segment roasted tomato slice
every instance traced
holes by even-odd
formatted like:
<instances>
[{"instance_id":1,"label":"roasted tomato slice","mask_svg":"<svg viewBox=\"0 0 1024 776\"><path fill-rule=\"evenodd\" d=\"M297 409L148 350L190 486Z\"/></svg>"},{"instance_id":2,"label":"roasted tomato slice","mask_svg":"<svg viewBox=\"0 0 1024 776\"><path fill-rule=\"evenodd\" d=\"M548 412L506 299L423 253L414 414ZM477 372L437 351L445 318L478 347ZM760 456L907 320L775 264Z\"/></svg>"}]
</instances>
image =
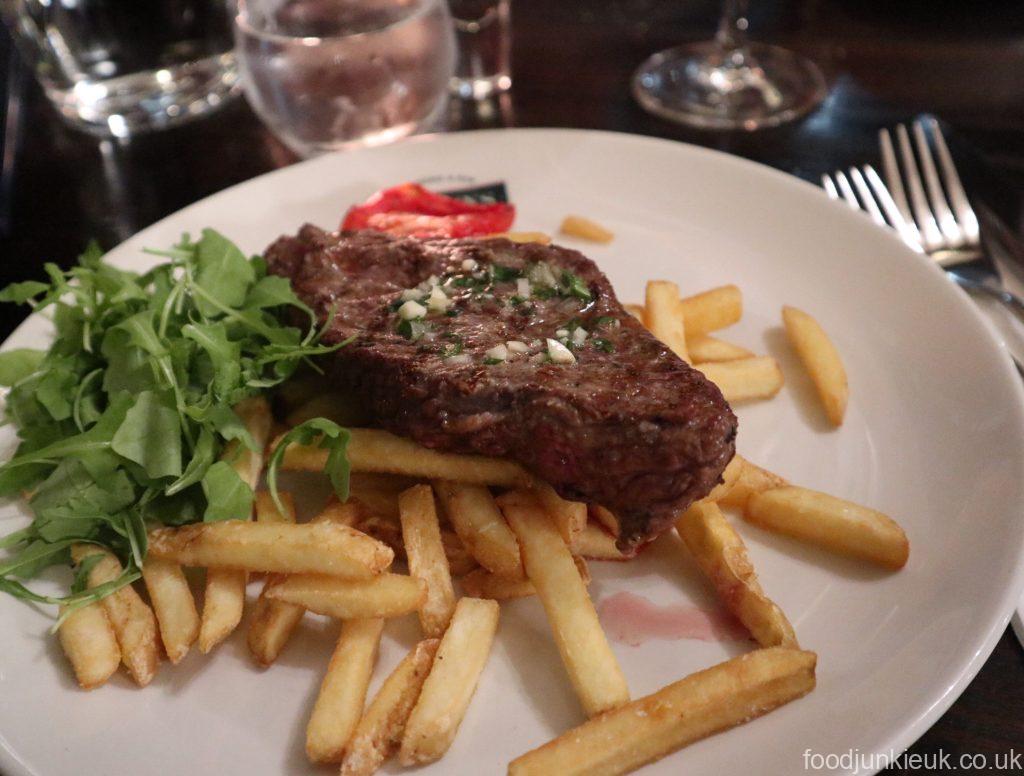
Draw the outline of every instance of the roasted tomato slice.
<instances>
[{"instance_id":1,"label":"roasted tomato slice","mask_svg":"<svg viewBox=\"0 0 1024 776\"><path fill-rule=\"evenodd\" d=\"M504 203L482 204L472 203L430 191L416 183L404 183L375 193L365 203L350 207L342 223L342 230L372 229L400 236L427 237L462 237L479 236L507 231L511 227L515 214L514 206Z\"/></svg>"}]
</instances>

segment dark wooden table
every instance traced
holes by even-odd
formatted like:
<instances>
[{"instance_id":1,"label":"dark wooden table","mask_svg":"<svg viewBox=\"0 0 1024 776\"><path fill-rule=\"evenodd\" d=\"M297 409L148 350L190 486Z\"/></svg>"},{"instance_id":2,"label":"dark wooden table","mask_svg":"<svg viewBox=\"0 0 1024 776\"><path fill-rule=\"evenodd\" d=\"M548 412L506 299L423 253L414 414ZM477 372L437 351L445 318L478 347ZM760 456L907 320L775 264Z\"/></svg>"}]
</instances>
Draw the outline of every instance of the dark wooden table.
<instances>
[{"instance_id":1,"label":"dark wooden table","mask_svg":"<svg viewBox=\"0 0 1024 776\"><path fill-rule=\"evenodd\" d=\"M753 37L799 49L826 69L833 90L824 107L797 124L756 134L706 134L685 130L643 113L628 95L631 70L654 50L713 34L717 2L656 0L514 0L514 91L502 105L453 105L451 128L504 125L587 127L661 136L713 147L748 157L811 180L838 167L876 157L876 130L926 110L945 118L955 130L955 153L967 168L966 181L974 199L987 203L1017 234L1024 234L1024 29L1020 2L887 2L883 0L757 0L751 22ZM207 195L296 159L262 127L242 100L195 124L121 144L94 139L64 127L28 76L15 81L22 93L23 135L16 152L16 180L6 203L10 213L9 230L0 237L0 284L37 275L44 260L67 265L91 237L109 248L157 219ZM1008 630L972 684L947 713L911 750L917 753L984 754L990 759L1024 749L1024 652ZM18 309L0 309L0 337L6 336L24 314Z\"/></svg>"}]
</instances>

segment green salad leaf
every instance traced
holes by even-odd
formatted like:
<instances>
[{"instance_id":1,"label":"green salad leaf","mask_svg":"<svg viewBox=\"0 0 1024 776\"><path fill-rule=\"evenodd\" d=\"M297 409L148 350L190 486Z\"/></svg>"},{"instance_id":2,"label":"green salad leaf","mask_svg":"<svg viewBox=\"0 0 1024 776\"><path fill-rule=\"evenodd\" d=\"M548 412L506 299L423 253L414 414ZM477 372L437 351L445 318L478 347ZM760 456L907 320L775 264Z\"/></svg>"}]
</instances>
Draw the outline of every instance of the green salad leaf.
<instances>
[{"instance_id":1,"label":"green salad leaf","mask_svg":"<svg viewBox=\"0 0 1024 776\"><path fill-rule=\"evenodd\" d=\"M0 301L24 303L52 318L56 334L49 350L17 349L0 353L0 386L8 387L5 417L17 430L20 441L14 456L0 467L0 497L25 496L33 517L31 525L0 538L0 590L28 601L64 605L65 615L139 578L149 527L249 517L254 492L223 457L229 442L255 450L255 442L233 407L245 399L264 394L290 377L300 365L346 344L324 345L312 310L300 301L285 278L268 275L263 259L247 256L225 236L206 228L197 242L186 236L169 250L147 251L167 259L142 275L108 265L98 247L92 244L68 272L47 263L47 280L16 283L0 292ZM81 564L66 596L46 596L23 584L51 566L69 563L72 544L88 542L112 550L125 568L120 578L91 590L86 589L87 566ZM292 430L272 456L269 484L276 496L276 470L288 441L315 442L329 449L326 469L338 494L348 497L347 431L329 421L316 418ZM294 320L309 321L304 329L293 325Z\"/></svg>"}]
</instances>

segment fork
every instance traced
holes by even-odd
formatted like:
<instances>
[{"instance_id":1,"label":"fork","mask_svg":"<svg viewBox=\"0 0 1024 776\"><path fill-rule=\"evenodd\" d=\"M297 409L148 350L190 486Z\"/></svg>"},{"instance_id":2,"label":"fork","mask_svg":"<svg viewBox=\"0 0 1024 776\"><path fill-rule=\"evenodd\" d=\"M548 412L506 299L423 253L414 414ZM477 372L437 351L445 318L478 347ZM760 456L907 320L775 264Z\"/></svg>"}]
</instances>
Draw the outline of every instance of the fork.
<instances>
[{"instance_id":1,"label":"fork","mask_svg":"<svg viewBox=\"0 0 1024 776\"><path fill-rule=\"evenodd\" d=\"M997 267L982 247L978 219L969 202L938 123L933 117L913 122L915 154L907 127L901 124L894 129L903 169L902 176L891 134L887 129L880 130L879 139L886 180L885 184L873 167L851 168L849 177L841 171L822 177L823 187L832 199L843 199L853 209L866 211L877 224L892 227L908 245L917 251L927 253L953 280L966 290L993 297L1024 320L1024 300L1005 288ZM928 141L929 130L935 149L934 157Z\"/></svg>"}]
</instances>

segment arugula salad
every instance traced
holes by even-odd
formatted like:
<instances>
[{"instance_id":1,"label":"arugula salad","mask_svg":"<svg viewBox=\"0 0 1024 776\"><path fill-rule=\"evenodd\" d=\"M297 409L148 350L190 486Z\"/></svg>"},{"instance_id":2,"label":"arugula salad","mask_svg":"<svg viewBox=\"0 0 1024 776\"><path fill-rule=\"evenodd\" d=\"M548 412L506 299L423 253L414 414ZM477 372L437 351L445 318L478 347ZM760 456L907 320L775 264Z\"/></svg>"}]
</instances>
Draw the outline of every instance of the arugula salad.
<instances>
[{"instance_id":1,"label":"arugula salad","mask_svg":"<svg viewBox=\"0 0 1024 776\"><path fill-rule=\"evenodd\" d=\"M254 492L223 456L257 446L233 407L246 399L268 393L311 359L347 344L324 345L313 312L297 298L286 278L268 275L262 257L248 257L222 234L206 228L196 242L186 235L172 249L146 251L166 260L141 275L106 264L100 249L92 244L69 272L47 263L48 281L17 282L0 292L0 301L24 303L51 319L56 333L49 350L17 349L0 353L0 384L7 389L5 419L16 428L20 442L13 457L0 467L0 497L25 496L32 518L31 525L0 537L0 590L31 602L64 605L63 616L138 579L147 548L147 527L250 517ZM56 597L35 592L24 583L49 567L69 564L71 546L82 541L112 550L125 569L117 580L86 590L90 563L80 564L68 595ZM326 470L341 499L348 496L347 431L327 419L315 418L291 430L268 460L267 483L276 500L276 470L287 442L318 443L330 449ZM310 319L305 330L291 324L297 313Z\"/></svg>"}]
</instances>

